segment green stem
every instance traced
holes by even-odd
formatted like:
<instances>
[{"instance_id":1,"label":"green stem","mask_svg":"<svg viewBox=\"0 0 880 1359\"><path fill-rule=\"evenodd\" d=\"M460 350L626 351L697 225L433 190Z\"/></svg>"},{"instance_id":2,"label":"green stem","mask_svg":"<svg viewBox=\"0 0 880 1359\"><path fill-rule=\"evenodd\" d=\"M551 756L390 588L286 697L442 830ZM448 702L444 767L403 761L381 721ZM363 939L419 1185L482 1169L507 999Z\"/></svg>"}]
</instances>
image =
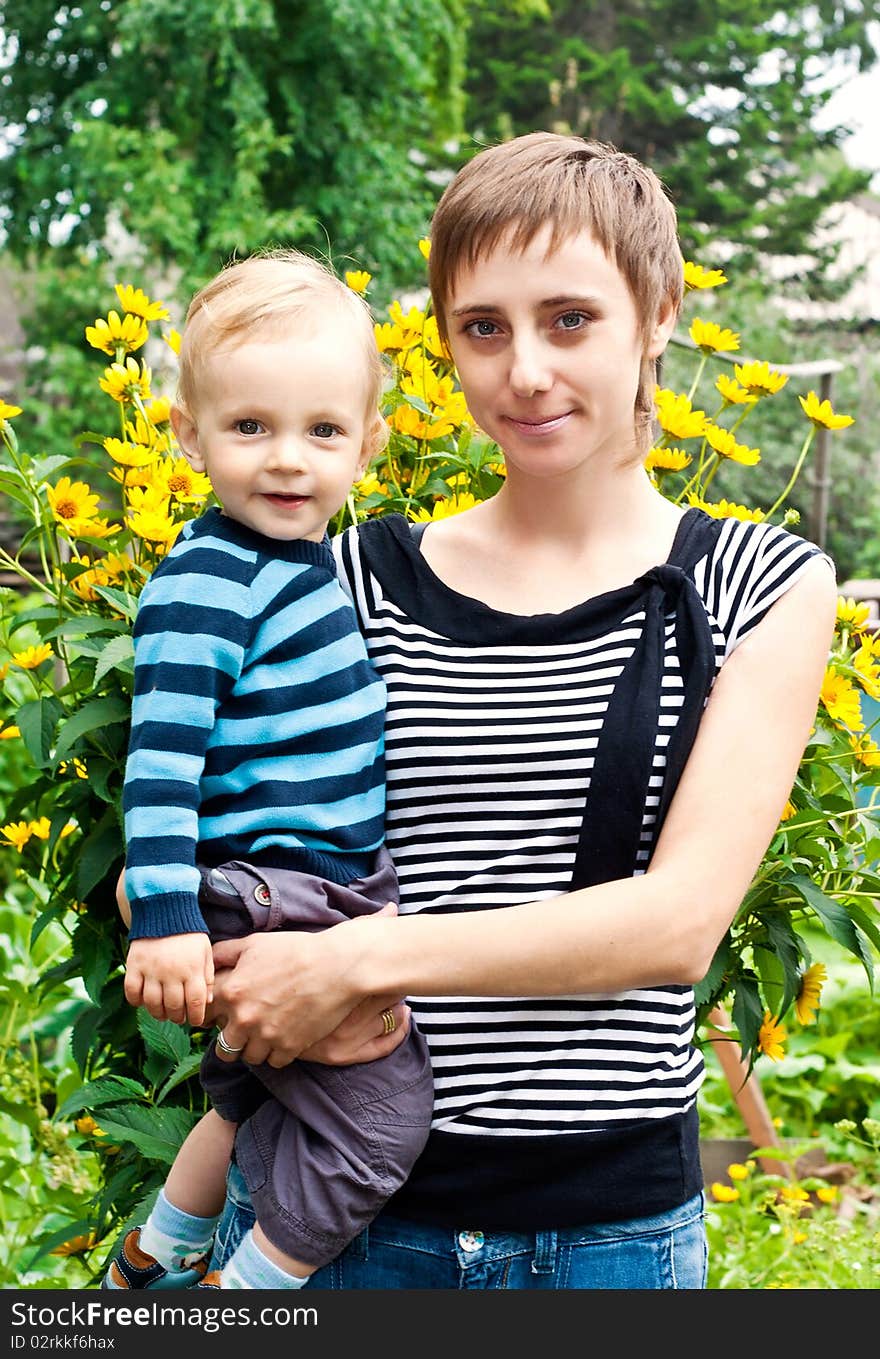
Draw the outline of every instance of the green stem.
<instances>
[{"instance_id":1,"label":"green stem","mask_svg":"<svg viewBox=\"0 0 880 1359\"><path fill-rule=\"evenodd\" d=\"M702 352L700 361L697 367L688 395L688 400L692 401L694 395L706 366L708 355L704 352Z\"/></svg>"},{"instance_id":2,"label":"green stem","mask_svg":"<svg viewBox=\"0 0 880 1359\"><path fill-rule=\"evenodd\" d=\"M765 522L769 521L781 504L785 501L799 476L808 451L815 435L816 426L812 424L806 437L791 477L783 491L764 516Z\"/></svg>"}]
</instances>

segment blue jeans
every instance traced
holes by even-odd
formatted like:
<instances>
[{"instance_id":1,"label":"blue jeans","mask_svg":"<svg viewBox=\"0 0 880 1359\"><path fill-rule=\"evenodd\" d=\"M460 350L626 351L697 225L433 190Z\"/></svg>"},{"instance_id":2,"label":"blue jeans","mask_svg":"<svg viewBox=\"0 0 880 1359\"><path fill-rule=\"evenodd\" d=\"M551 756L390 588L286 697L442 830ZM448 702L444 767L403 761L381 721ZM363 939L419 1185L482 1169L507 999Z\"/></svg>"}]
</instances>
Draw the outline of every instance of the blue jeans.
<instances>
[{"instance_id":1,"label":"blue jeans","mask_svg":"<svg viewBox=\"0 0 880 1359\"><path fill-rule=\"evenodd\" d=\"M497 1232L484 1234L473 1226L460 1231L423 1225L381 1214L332 1262L314 1273L305 1288L327 1289L704 1289L708 1259L702 1193L677 1209L647 1218L534 1233ZM255 1220L241 1172L233 1165L228 1176L226 1206L218 1228L211 1269L221 1268Z\"/></svg>"}]
</instances>

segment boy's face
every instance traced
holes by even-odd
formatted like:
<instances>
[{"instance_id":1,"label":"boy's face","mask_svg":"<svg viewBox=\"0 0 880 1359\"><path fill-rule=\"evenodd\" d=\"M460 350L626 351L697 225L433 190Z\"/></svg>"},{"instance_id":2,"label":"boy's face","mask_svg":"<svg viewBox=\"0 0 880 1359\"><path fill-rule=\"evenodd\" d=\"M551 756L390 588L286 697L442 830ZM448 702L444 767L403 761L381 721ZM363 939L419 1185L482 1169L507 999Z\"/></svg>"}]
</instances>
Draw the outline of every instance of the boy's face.
<instances>
[{"instance_id":1,"label":"boy's face","mask_svg":"<svg viewBox=\"0 0 880 1359\"><path fill-rule=\"evenodd\" d=\"M328 522L344 503L353 482L362 476L370 456L366 360L362 341L340 315L329 309L326 314L297 318L290 330L255 336L232 348L207 354L198 367L197 398L191 413L173 408L172 419L181 449L195 470L207 472L225 514L259 533L278 540L322 540Z\"/></svg>"},{"instance_id":2,"label":"boy's face","mask_svg":"<svg viewBox=\"0 0 880 1359\"><path fill-rule=\"evenodd\" d=\"M659 320L646 347L626 278L587 231L571 236L548 255L549 227L539 232L523 251L512 252L504 241L456 278L446 305L450 345L470 411L479 426L503 448L509 474L546 478L602 462L615 466L637 451L634 410L642 359L662 353L675 321L672 312Z\"/></svg>"}]
</instances>

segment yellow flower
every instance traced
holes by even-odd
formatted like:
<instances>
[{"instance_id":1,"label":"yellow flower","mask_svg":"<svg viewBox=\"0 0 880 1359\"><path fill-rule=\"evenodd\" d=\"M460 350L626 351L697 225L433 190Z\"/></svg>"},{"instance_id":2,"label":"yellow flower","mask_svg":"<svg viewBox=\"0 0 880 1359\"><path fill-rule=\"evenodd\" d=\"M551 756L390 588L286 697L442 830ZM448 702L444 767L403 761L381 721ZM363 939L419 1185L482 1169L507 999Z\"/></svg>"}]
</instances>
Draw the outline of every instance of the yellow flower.
<instances>
[{"instance_id":1,"label":"yellow flower","mask_svg":"<svg viewBox=\"0 0 880 1359\"><path fill-rule=\"evenodd\" d=\"M762 522L765 514L759 509L752 509L724 499L718 502L707 502L691 491L688 495L688 501L690 505L699 508L715 518L735 518L743 521Z\"/></svg>"},{"instance_id":2,"label":"yellow flower","mask_svg":"<svg viewBox=\"0 0 880 1359\"><path fill-rule=\"evenodd\" d=\"M359 497L364 498L374 494L388 495L388 487L387 483L380 481L376 473L371 471L355 484L353 489Z\"/></svg>"},{"instance_id":3,"label":"yellow flower","mask_svg":"<svg viewBox=\"0 0 880 1359\"><path fill-rule=\"evenodd\" d=\"M745 466L755 466L760 460L760 450L737 442L732 432L713 425L707 425L705 436L709 444L720 456Z\"/></svg>"},{"instance_id":4,"label":"yellow flower","mask_svg":"<svg viewBox=\"0 0 880 1359\"><path fill-rule=\"evenodd\" d=\"M146 322L138 316L125 315L122 319L115 310L111 310L105 319L97 318L93 326L85 327L85 336L91 346L109 355L115 355L119 347L130 353L142 347L148 337L149 332Z\"/></svg>"},{"instance_id":5,"label":"yellow flower","mask_svg":"<svg viewBox=\"0 0 880 1359\"><path fill-rule=\"evenodd\" d=\"M820 1202L827 1204L831 1204L835 1202L837 1197L837 1188L832 1185L825 1185L816 1189L816 1195Z\"/></svg>"},{"instance_id":6,"label":"yellow flower","mask_svg":"<svg viewBox=\"0 0 880 1359\"><path fill-rule=\"evenodd\" d=\"M22 413L22 408L7 403L0 397L0 421L8 420Z\"/></svg>"},{"instance_id":7,"label":"yellow flower","mask_svg":"<svg viewBox=\"0 0 880 1359\"><path fill-rule=\"evenodd\" d=\"M867 624L870 614L870 603L857 603L854 598L838 596L836 620L839 625L847 628L854 632L862 631Z\"/></svg>"},{"instance_id":8,"label":"yellow flower","mask_svg":"<svg viewBox=\"0 0 880 1359\"><path fill-rule=\"evenodd\" d=\"M127 312L148 321L167 319L170 313L162 302L152 302L143 290L129 285L115 284L115 290L121 306Z\"/></svg>"},{"instance_id":9,"label":"yellow flower","mask_svg":"<svg viewBox=\"0 0 880 1359\"><path fill-rule=\"evenodd\" d=\"M767 1010L764 1014L758 1037L758 1050L763 1053L772 1061L780 1061L784 1055L784 1045L787 1038L787 1029Z\"/></svg>"},{"instance_id":10,"label":"yellow flower","mask_svg":"<svg viewBox=\"0 0 880 1359\"><path fill-rule=\"evenodd\" d=\"M701 410L694 411L689 398L685 395L676 393L668 389L658 388L654 389L658 422L665 433L675 438L684 439L702 436L705 430L707 422L705 412Z\"/></svg>"},{"instance_id":11,"label":"yellow flower","mask_svg":"<svg viewBox=\"0 0 880 1359\"><path fill-rule=\"evenodd\" d=\"M416 522L438 520L453 516L480 503L470 492L461 492L450 497L445 497L435 501L431 509L422 508L413 517Z\"/></svg>"},{"instance_id":12,"label":"yellow flower","mask_svg":"<svg viewBox=\"0 0 880 1359\"><path fill-rule=\"evenodd\" d=\"M156 466L154 477L154 486L158 489L164 490L165 494L172 496L180 503L195 503L202 500L210 494L212 490L210 479L206 474L195 472L184 457L165 459Z\"/></svg>"},{"instance_id":13,"label":"yellow flower","mask_svg":"<svg viewBox=\"0 0 880 1359\"><path fill-rule=\"evenodd\" d=\"M759 400L758 396L750 392L731 377L723 374L716 379L715 386L727 404L739 404L744 405L753 404Z\"/></svg>"},{"instance_id":14,"label":"yellow flower","mask_svg":"<svg viewBox=\"0 0 880 1359\"><path fill-rule=\"evenodd\" d=\"M830 666L826 668L819 698L832 720L856 731L863 729L859 692L848 678Z\"/></svg>"},{"instance_id":15,"label":"yellow flower","mask_svg":"<svg viewBox=\"0 0 880 1359\"><path fill-rule=\"evenodd\" d=\"M182 521L178 522L171 519L167 514L157 510L136 511L129 517L128 522L132 532L137 536L149 542L167 547L174 541L183 525Z\"/></svg>"},{"instance_id":16,"label":"yellow flower","mask_svg":"<svg viewBox=\"0 0 880 1359\"><path fill-rule=\"evenodd\" d=\"M44 643L37 646L30 646L21 652L13 653L12 658L13 663L22 669L29 670L36 669L53 655L53 649L49 643Z\"/></svg>"},{"instance_id":17,"label":"yellow flower","mask_svg":"<svg viewBox=\"0 0 880 1359\"><path fill-rule=\"evenodd\" d=\"M66 1257L82 1254L91 1249L99 1242L93 1230L87 1234L78 1235L63 1243L49 1251L49 1254Z\"/></svg>"},{"instance_id":18,"label":"yellow flower","mask_svg":"<svg viewBox=\"0 0 880 1359\"><path fill-rule=\"evenodd\" d=\"M142 467L155 460L155 454L153 450L140 443L133 443L110 437L103 440L104 449L115 462L126 468Z\"/></svg>"},{"instance_id":19,"label":"yellow flower","mask_svg":"<svg viewBox=\"0 0 880 1359\"><path fill-rule=\"evenodd\" d=\"M805 414L817 428L823 427L829 430L836 430L846 428L854 423L854 417L834 413L829 400L820 401L815 391L810 391L806 399L799 396L798 399Z\"/></svg>"},{"instance_id":20,"label":"yellow flower","mask_svg":"<svg viewBox=\"0 0 880 1359\"><path fill-rule=\"evenodd\" d=\"M691 455L680 449L655 447L651 449L644 462L645 470L681 471L693 461Z\"/></svg>"},{"instance_id":21,"label":"yellow flower","mask_svg":"<svg viewBox=\"0 0 880 1359\"><path fill-rule=\"evenodd\" d=\"M408 312L405 316L400 302L394 299L387 310L392 321L406 331L414 332L421 335L426 319L424 311L415 306L411 306Z\"/></svg>"},{"instance_id":22,"label":"yellow flower","mask_svg":"<svg viewBox=\"0 0 880 1359\"><path fill-rule=\"evenodd\" d=\"M809 1201L809 1193L801 1186L797 1184L785 1184L780 1187L780 1194L783 1199L790 1203L799 1204Z\"/></svg>"},{"instance_id":23,"label":"yellow flower","mask_svg":"<svg viewBox=\"0 0 880 1359\"><path fill-rule=\"evenodd\" d=\"M734 1187L720 1182L713 1182L711 1189L712 1196L715 1201L721 1203L729 1203L737 1201L740 1197L740 1191Z\"/></svg>"},{"instance_id":24,"label":"yellow flower","mask_svg":"<svg viewBox=\"0 0 880 1359\"><path fill-rule=\"evenodd\" d=\"M372 279L372 275L368 271L359 270L357 271L345 271L345 284L353 291L362 296L365 294L368 286Z\"/></svg>"},{"instance_id":25,"label":"yellow flower","mask_svg":"<svg viewBox=\"0 0 880 1359\"><path fill-rule=\"evenodd\" d=\"M787 800L780 817L780 822L785 822L797 813L797 809L794 803L790 799Z\"/></svg>"},{"instance_id":26,"label":"yellow flower","mask_svg":"<svg viewBox=\"0 0 880 1359\"><path fill-rule=\"evenodd\" d=\"M76 756L73 761L73 770L77 777L84 779L88 778L87 768L85 762ZM70 770L71 766L67 761L61 761L58 767L59 772L65 774ZM62 831L62 838L75 828L71 825Z\"/></svg>"},{"instance_id":27,"label":"yellow flower","mask_svg":"<svg viewBox=\"0 0 880 1359\"><path fill-rule=\"evenodd\" d=\"M802 1025L807 1025L813 1022L819 1003L821 991L827 976L827 969L823 963L815 963L802 974L800 986L795 1002L795 1008L798 1021Z\"/></svg>"},{"instance_id":28,"label":"yellow flower","mask_svg":"<svg viewBox=\"0 0 880 1359\"><path fill-rule=\"evenodd\" d=\"M16 724L12 724L7 727L0 727L0 740L5 740L20 737L21 733L19 728Z\"/></svg>"},{"instance_id":29,"label":"yellow flower","mask_svg":"<svg viewBox=\"0 0 880 1359\"><path fill-rule=\"evenodd\" d=\"M451 356L440 336L436 316L426 316L422 333L422 343L425 349L436 358L451 362Z\"/></svg>"},{"instance_id":30,"label":"yellow flower","mask_svg":"<svg viewBox=\"0 0 880 1359\"><path fill-rule=\"evenodd\" d=\"M388 422L395 431L419 440L434 440L452 432L454 425L451 420L443 418L437 421L432 421L413 408L407 405L400 405L388 418Z\"/></svg>"},{"instance_id":31,"label":"yellow flower","mask_svg":"<svg viewBox=\"0 0 880 1359\"><path fill-rule=\"evenodd\" d=\"M418 243L418 247L424 258L428 260L430 256L431 241L429 237L422 237Z\"/></svg>"},{"instance_id":32,"label":"yellow flower","mask_svg":"<svg viewBox=\"0 0 880 1359\"><path fill-rule=\"evenodd\" d=\"M766 361L753 361L743 365L736 364L734 370L739 382L748 392L759 397L777 393L788 382L788 376L770 367Z\"/></svg>"},{"instance_id":33,"label":"yellow flower","mask_svg":"<svg viewBox=\"0 0 880 1359\"><path fill-rule=\"evenodd\" d=\"M163 334L163 339L175 355L179 355L182 337L180 333L177 329L173 328L168 332Z\"/></svg>"},{"instance_id":34,"label":"yellow flower","mask_svg":"<svg viewBox=\"0 0 880 1359\"><path fill-rule=\"evenodd\" d=\"M77 1131L85 1135L106 1136L106 1134L90 1115L84 1115L74 1121L74 1125Z\"/></svg>"},{"instance_id":35,"label":"yellow flower","mask_svg":"<svg viewBox=\"0 0 880 1359\"><path fill-rule=\"evenodd\" d=\"M880 699L880 664L875 660L873 649L864 643L862 643L852 658L852 664L863 689L871 698Z\"/></svg>"},{"instance_id":36,"label":"yellow flower","mask_svg":"<svg viewBox=\"0 0 880 1359\"><path fill-rule=\"evenodd\" d=\"M164 483L156 481L154 477L155 468L151 468L150 480L143 486L129 487L127 493L129 511L168 513L169 503L170 492Z\"/></svg>"},{"instance_id":37,"label":"yellow flower","mask_svg":"<svg viewBox=\"0 0 880 1359\"><path fill-rule=\"evenodd\" d=\"M683 265L684 271L684 281L687 289L707 289L719 286L727 282L727 278L721 270L707 270L698 264L685 260Z\"/></svg>"},{"instance_id":38,"label":"yellow flower","mask_svg":"<svg viewBox=\"0 0 880 1359\"><path fill-rule=\"evenodd\" d=\"M745 1164L739 1163L731 1163L727 1168L727 1173L730 1178L735 1181L742 1181L748 1178L754 1169L754 1163L750 1162Z\"/></svg>"},{"instance_id":39,"label":"yellow flower","mask_svg":"<svg viewBox=\"0 0 880 1359\"><path fill-rule=\"evenodd\" d=\"M145 401L151 397L150 389L151 371L145 363L140 364L130 356L122 363L116 362L108 366L98 385L114 400L122 404L132 401L136 395Z\"/></svg>"},{"instance_id":40,"label":"yellow flower","mask_svg":"<svg viewBox=\"0 0 880 1359\"><path fill-rule=\"evenodd\" d=\"M36 820L32 821L28 823L28 827L34 837L44 840L48 840L51 827L51 823L48 817L44 816Z\"/></svg>"},{"instance_id":41,"label":"yellow flower","mask_svg":"<svg viewBox=\"0 0 880 1359\"><path fill-rule=\"evenodd\" d=\"M880 747L866 734L859 736L853 735L849 736L849 744L855 756L856 762L867 768L873 768L880 767ZM6 733L0 733L1 738Z\"/></svg>"},{"instance_id":42,"label":"yellow flower","mask_svg":"<svg viewBox=\"0 0 880 1359\"><path fill-rule=\"evenodd\" d=\"M376 338L377 346L382 353L392 352L404 349L418 343L418 335L414 333L407 333L398 325L388 322L374 324L374 333Z\"/></svg>"},{"instance_id":43,"label":"yellow flower","mask_svg":"<svg viewBox=\"0 0 880 1359\"><path fill-rule=\"evenodd\" d=\"M74 482L68 477L64 477L53 487L47 487L47 497L55 519L69 532L75 535L80 524L95 518L98 512L99 497L85 482Z\"/></svg>"},{"instance_id":44,"label":"yellow flower","mask_svg":"<svg viewBox=\"0 0 880 1359\"><path fill-rule=\"evenodd\" d=\"M166 425L170 422L171 406L171 400L166 397L154 397L146 406L146 413L154 426Z\"/></svg>"},{"instance_id":45,"label":"yellow flower","mask_svg":"<svg viewBox=\"0 0 880 1359\"><path fill-rule=\"evenodd\" d=\"M721 351L728 352L739 349L739 334L727 328L723 328L713 322L706 322L698 318L694 318L688 332L695 345L704 353L709 354Z\"/></svg>"},{"instance_id":46,"label":"yellow flower","mask_svg":"<svg viewBox=\"0 0 880 1359\"><path fill-rule=\"evenodd\" d=\"M21 821L15 823L10 823L0 829L0 833L4 836L8 846L14 846L20 853L31 837L31 831L27 822Z\"/></svg>"}]
</instances>

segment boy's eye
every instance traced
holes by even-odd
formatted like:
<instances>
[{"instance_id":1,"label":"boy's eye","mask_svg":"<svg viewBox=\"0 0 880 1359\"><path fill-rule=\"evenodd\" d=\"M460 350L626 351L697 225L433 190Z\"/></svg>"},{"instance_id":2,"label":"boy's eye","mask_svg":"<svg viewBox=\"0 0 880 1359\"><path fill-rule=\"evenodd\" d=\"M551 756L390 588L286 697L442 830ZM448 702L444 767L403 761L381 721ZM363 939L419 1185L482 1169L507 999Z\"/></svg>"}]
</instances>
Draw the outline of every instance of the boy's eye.
<instances>
[{"instance_id":1,"label":"boy's eye","mask_svg":"<svg viewBox=\"0 0 880 1359\"><path fill-rule=\"evenodd\" d=\"M260 423L252 419L244 419L236 422L235 428L240 434L248 436L259 434L261 428Z\"/></svg>"},{"instance_id":2,"label":"boy's eye","mask_svg":"<svg viewBox=\"0 0 880 1359\"><path fill-rule=\"evenodd\" d=\"M322 439L327 439L335 437L338 432L337 427L327 422L320 422L313 427L313 434Z\"/></svg>"}]
</instances>

